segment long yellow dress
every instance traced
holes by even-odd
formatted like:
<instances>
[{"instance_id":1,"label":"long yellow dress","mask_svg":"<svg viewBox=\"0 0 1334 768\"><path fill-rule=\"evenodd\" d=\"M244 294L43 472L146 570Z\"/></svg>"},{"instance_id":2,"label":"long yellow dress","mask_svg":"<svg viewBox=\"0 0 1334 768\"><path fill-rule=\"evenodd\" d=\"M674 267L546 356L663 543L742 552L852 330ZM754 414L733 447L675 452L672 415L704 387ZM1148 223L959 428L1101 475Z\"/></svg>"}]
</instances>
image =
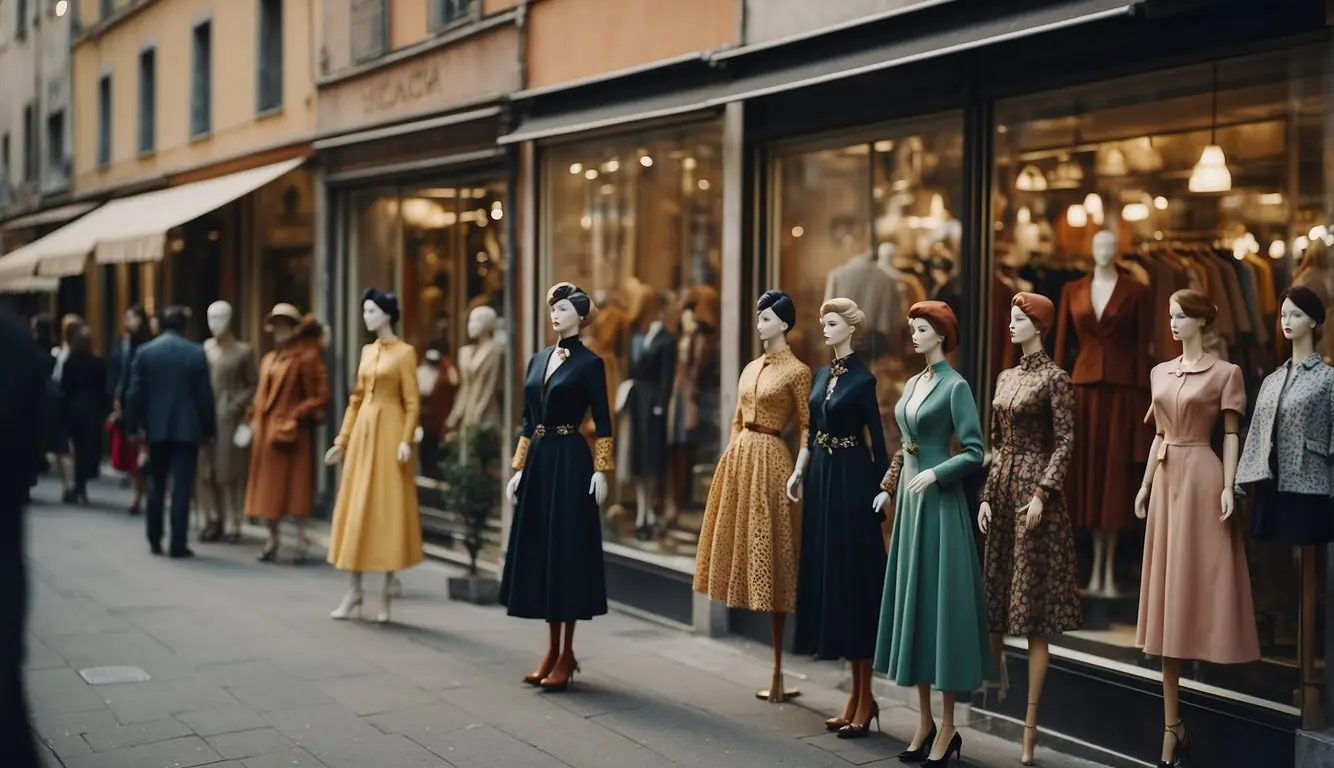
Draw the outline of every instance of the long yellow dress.
<instances>
[{"instance_id":1,"label":"long yellow dress","mask_svg":"<svg viewBox=\"0 0 1334 768\"><path fill-rule=\"evenodd\" d=\"M399 339L376 341L363 347L355 386L335 445L344 447L343 472L334 512L328 561L341 571L384 572L401 570L420 563L424 558L418 499L415 484L415 460L399 464L396 453L401 442L411 445L419 419L420 399L415 370L418 361L414 348Z\"/></svg>"}]
</instances>

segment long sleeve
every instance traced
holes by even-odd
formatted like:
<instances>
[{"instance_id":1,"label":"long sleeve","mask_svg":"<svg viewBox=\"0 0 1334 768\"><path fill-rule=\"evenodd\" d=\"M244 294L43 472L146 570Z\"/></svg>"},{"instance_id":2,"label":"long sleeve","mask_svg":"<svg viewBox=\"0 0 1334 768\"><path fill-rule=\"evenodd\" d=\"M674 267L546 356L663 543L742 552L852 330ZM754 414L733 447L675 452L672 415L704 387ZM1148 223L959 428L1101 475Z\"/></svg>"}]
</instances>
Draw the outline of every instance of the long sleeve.
<instances>
[{"instance_id":1,"label":"long sleeve","mask_svg":"<svg viewBox=\"0 0 1334 768\"><path fill-rule=\"evenodd\" d=\"M659 369L658 391L659 397L655 405L661 414L667 414L671 397L676 368L675 339L671 339L671 344L662 346L662 360Z\"/></svg>"},{"instance_id":2,"label":"long sleeve","mask_svg":"<svg viewBox=\"0 0 1334 768\"><path fill-rule=\"evenodd\" d=\"M256 359L252 349L247 346L237 373L239 386L236 399L233 407L236 412L232 414L234 418L242 418L249 406L253 402L258 384L258 371Z\"/></svg>"},{"instance_id":3,"label":"long sleeve","mask_svg":"<svg viewBox=\"0 0 1334 768\"><path fill-rule=\"evenodd\" d=\"M123 400L124 412L124 427L127 434L135 434L145 430L146 424L144 423L148 393L148 389L144 374L143 354L135 354L132 358L124 390Z\"/></svg>"},{"instance_id":4,"label":"long sleeve","mask_svg":"<svg viewBox=\"0 0 1334 768\"><path fill-rule=\"evenodd\" d=\"M890 459L889 466L880 483L880 488L892 496L896 494L903 467L903 452L901 449L896 451Z\"/></svg>"},{"instance_id":5,"label":"long sleeve","mask_svg":"<svg viewBox=\"0 0 1334 768\"><path fill-rule=\"evenodd\" d=\"M334 441L335 446L346 447L356 422L364 395L364 382L362 372L366 356L366 351L363 347L362 357L357 370L354 389L349 398L340 431Z\"/></svg>"},{"instance_id":6,"label":"long sleeve","mask_svg":"<svg viewBox=\"0 0 1334 768\"><path fill-rule=\"evenodd\" d=\"M963 449L962 453L955 455L933 468L937 481L943 485L954 485L970 472L980 467L983 459L983 437L974 399L966 382L960 379L953 382L950 393L950 409L956 435Z\"/></svg>"},{"instance_id":7,"label":"long sleeve","mask_svg":"<svg viewBox=\"0 0 1334 768\"><path fill-rule=\"evenodd\" d=\"M536 425L530 405L525 391L522 395L524 400L522 412L520 435L514 453L511 466L513 470L520 471L524 469L531 440ZM539 355L535 354L529 360L525 371L524 384L532 376L533 370Z\"/></svg>"},{"instance_id":8,"label":"long sleeve","mask_svg":"<svg viewBox=\"0 0 1334 768\"><path fill-rule=\"evenodd\" d=\"M1076 425L1075 420L1075 402L1073 388L1069 376L1062 371L1057 371L1049 384L1049 394L1054 442L1053 450L1038 484L1040 489L1049 496L1055 496L1062 492L1069 465L1073 455Z\"/></svg>"},{"instance_id":9,"label":"long sleeve","mask_svg":"<svg viewBox=\"0 0 1334 768\"><path fill-rule=\"evenodd\" d=\"M594 453L594 471L599 472L610 472L615 469L613 425L606 382L606 363L599 357L590 365L586 385L590 394L590 406L595 428Z\"/></svg>"},{"instance_id":10,"label":"long sleeve","mask_svg":"<svg viewBox=\"0 0 1334 768\"><path fill-rule=\"evenodd\" d=\"M738 436L744 427L742 404L742 393L739 386L738 388L735 409L731 424L731 430L729 440L729 445L736 440ZM743 370L742 382L745 378Z\"/></svg>"},{"instance_id":11,"label":"long sleeve","mask_svg":"<svg viewBox=\"0 0 1334 768\"><path fill-rule=\"evenodd\" d=\"M192 386L196 407L200 422L200 436L205 441L217 438L217 419L215 394L212 387L208 361L202 347L196 346L192 351L195 357L192 373Z\"/></svg>"},{"instance_id":12,"label":"long sleeve","mask_svg":"<svg viewBox=\"0 0 1334 768\"><path fill-rule=\"evenodd\" d=\"M416 374L416 352L412 347L405 344L399 354L400 386L402 405L404 412L404 430L400 437L400 443L411 445L415 442L415 432L420 423L421 403L421 396Z\"/></svg>"},{"instance_id":13,"label":"long sleeve","mask_svg":"<svg viewBox=\"0 0 1334 768\"><path fill-rule=\"evenodd\" d=\"M989 446L992 453L992 462L981 491L979 499L979 503L990 503L993 498L996 485L999 479L995 455L1000 449L1001 440L1000 417L994 405L990 410L990 442ZM1006 375L1007 371L1002 371L996 385L996 392L1001 392L1002 382Z\"/></svg>"},{"instance_id":14,"label":"long sleeve","mask_svg":"<svg viewBox=\"0 0 1334 768\"><path fill-rule=\"evenodd\" d=\"M811 446L809 397L812 385L812 375L810 369L803 364L799 364L799 371L792 377L791 394L794 400L796 420L799 431L799 445Z\"/></svg>"},{"instance_id":15,"label":"long sleeve","mask_svg":"<svg viewBox=\"0 0 1334 768\"><path fill-rule=\"evenodd\" d=\"M321 358L312 351L302 358L299 373L302 390L304 397L294 410L294 416L299 422L319 422L331 397L326 370Z\"/></svg>"},{"instance_id":16,"label":"long sleeve","mask_svg":"<svg viewBox=\"0 0 1334 768\"><path fill-rule=\"evenodd\" d=\"M870 383L859 388L857 399L858 411L869 433L871 454L877 476L882 476L889 470L889 461L883 427L878 404L876 400L874 378Z\"/></svg>"}]
</instances>

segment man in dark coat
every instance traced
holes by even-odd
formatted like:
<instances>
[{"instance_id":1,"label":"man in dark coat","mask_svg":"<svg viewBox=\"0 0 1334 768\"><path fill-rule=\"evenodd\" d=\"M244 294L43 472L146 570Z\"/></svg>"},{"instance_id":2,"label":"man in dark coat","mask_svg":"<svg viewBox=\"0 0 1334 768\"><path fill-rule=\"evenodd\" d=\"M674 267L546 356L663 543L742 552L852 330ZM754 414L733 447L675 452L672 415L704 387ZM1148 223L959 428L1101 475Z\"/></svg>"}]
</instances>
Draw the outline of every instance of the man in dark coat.
<instances>
[{"instance_id":1,"label":"man in dark coat","mask_svg":"<svg viewBox=\"0 0 1334 768\"><path fill-rule=\"evenodd\" d=\"M216 438L215 406L207 359L201 345L185 339L183 335L188 321L188 309L172 306L164 312L160 321L162 335L140 347L132 361L129 387L125 400L124 423L128 434L143 434L149 447L147 510L147 535L153 554L162 554L163 520L166 484L170 478L172 490L169 556L174 558L193 557L193 552L186 546L190 504L200 445Z\"/></svg>"},{"instance_id":2,"label":"man in dark coat","mask_svg":"<svg viewBox=\"0 0 1334 768\"><path fill-rule=\"evenodd\" d=\"M37 768L39 764L25 702L22 668L28 593L23 547L23 509L38 469L32 457L40 447L50 362L49 348L39 349L22 321L7 310L0 309L0 404L0 435L9 436L0 442L0 743L4 766L16 768Z\"/></svg>"}]
</instances>

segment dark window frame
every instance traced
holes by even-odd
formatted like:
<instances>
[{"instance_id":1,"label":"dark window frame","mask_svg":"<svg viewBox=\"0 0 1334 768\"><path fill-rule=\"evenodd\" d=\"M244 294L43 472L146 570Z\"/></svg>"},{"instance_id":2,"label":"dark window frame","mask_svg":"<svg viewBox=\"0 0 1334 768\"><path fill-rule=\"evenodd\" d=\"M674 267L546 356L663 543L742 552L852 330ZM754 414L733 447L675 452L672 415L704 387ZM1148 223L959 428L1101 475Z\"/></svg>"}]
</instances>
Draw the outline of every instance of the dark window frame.
<instances>
[{"instance_id":1,"label":"dark window frame","mask_svg":"<svg viewBox=\"0 0 1334 768\"><path fill-rule=\"evenodd\" d=\"M138 60L137 147L140 155L156 152L157 85L156 47L148 44L140 50Z\"/></svg>"},{"instance_id":2,"label":"dark window frame","mask_svg":"<svg viewBox=\"0 0 1334 768\"><path fill-rule=\"evenodd\" d=\"M212 108L213 54L212 17L208 16L194 23L191 33L191 66L189 110L189 138L193 140L209 136L212 132Z\"/></svg>"},{"instance_id":3,"label":"dark window frame","mask_svg":"<svg viewBox=\"0 0 1334 768\"><path fill-rule=\"evenodd\" d=\"M285 79L284 58L285 54L284 35L285 23L284 0L257 0L256 110L257 114L276 112L283 108Z\"/></svg>"},{"instance_id":4,"label":"dark window frame","mask_svg":"<svg viewBox=\"0 0 1334 768\"><path fill-rule=\"evenodd\" d=\"M428 9L428 28L432 33L436 33L469 23L475 20L475 9L481 4L476 0L429 0Z\"/></svg>"},{"instance_id":5,"label":"dark window frame","mask_svg":"<svg viewBox=\"0 0 1334 768\"><path fill-rule=\"evenodd\" d=\"M22 179L24 183L37 182L39 173L38 169L40 152L37 132L34 128L37 124L37 106L35 101L28 101L23 108L23 144Z\"/></svg>"},{"instance_id":6,"label":"dark window frame","mask_svg":"<svg viewBox=\"0 0 1334 768\"><path fill-rule=\"evenodd\" d=\"M113 73L105 72L100 77L98 83L98 128L96 164L98 168L107 168L111 163L112 154L113 124L112 115L114 91Z\"/></svg>"},{"instance_id":7,"label":"dark window frame","mask_svg":"<svg viewBox=\"0 0 1334 768\"><path fill-rule=\"evenodd\" d=\"M66 176L66 165L68 161L68 152L66 144L66 112L63 108L48 113L46 117L46 161L48 169L58 172L62 178Z\"/></svg>"}]
</instances>

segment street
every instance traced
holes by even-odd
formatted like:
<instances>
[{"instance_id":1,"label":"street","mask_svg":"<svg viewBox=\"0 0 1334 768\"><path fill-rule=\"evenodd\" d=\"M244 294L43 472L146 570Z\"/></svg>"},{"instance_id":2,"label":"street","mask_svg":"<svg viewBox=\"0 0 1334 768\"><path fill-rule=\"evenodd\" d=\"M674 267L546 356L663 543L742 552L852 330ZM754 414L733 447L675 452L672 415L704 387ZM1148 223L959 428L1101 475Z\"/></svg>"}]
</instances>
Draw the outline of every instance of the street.
<instances>
[{"instance_id":1,"label":"street","mask_svg":"<svg viewBox=\"0 0 1334 768\"><path fill-rule=\"evenodd\" d=\"M765 766L893 765L917 719L888 686L878 687L885 733L862 740L837 740L821 723L843 707L842 666L791 659L786 664L804 695L790 703L775 706L755 699L752 692L769 681L768 648L740 639L705 639L615 612L579 626L575 642L583 670L570 693L549 695L519 683L536 663L546 640L542 624L507 618L500 607L475 607L446 600L446 579L453 567L431 562L403 574L404 598L395 602L392 625L329 620L346 586L345 576L322 564L297 567L256 563L257 539L240 546L192 544L199 557L185 562L149 556L141 519L124 515L120 491L105 482L93 486L93 508L61 507L57 488L46 482L29 511L29 564L33 587L27 675L33 722L49 765L71 768L151 768L209 766L232 768L377 768ZM963 727L964 755L970 765L1017 765L1018 745ZM1095 765L1039 748L1040 765L1055 767ZM380 576L367 576L367 616L379 611Z\"/></svg>"}]
</instances>

